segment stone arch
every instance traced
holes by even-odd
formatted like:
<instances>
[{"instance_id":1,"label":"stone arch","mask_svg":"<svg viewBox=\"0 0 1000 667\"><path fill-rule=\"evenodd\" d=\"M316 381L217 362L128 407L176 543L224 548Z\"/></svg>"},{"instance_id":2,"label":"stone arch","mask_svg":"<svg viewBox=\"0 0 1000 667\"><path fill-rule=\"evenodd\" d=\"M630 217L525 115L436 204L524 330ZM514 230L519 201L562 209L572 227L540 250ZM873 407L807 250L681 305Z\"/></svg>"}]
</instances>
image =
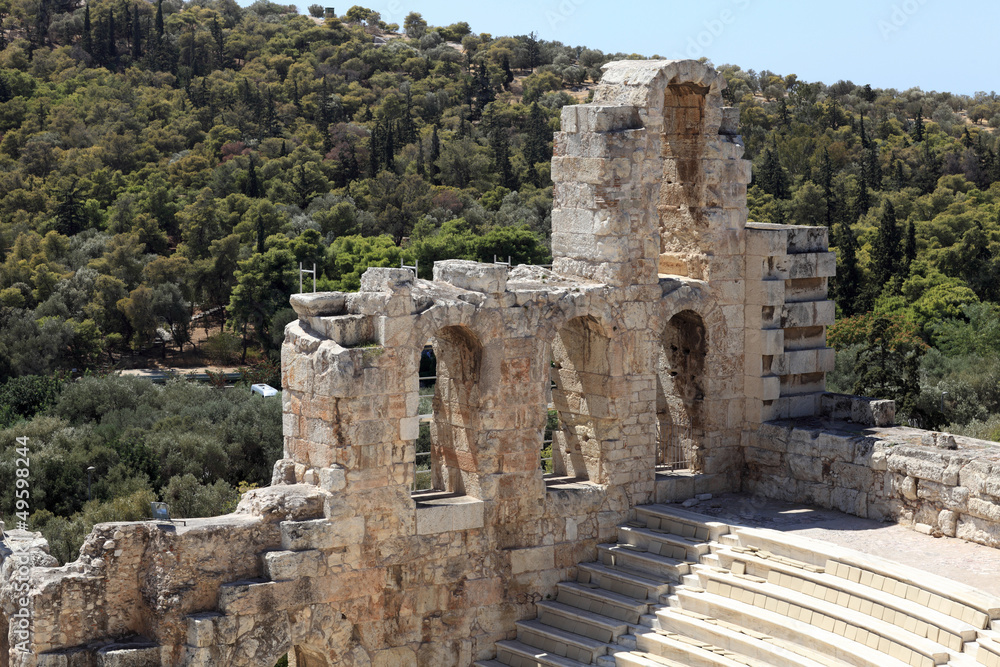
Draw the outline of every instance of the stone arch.
<instances>
[{"instance_id":1,"label":"stone arch","mask_svg":"<svg viewBox=\"0 0 1000 667\"><path fill-rule=\"evenodd\" d=\"M711 258L739 253L738 237L745 221L738 211L745 203L745 188L741 179L750 177L745 168L736 164L743 152L742 145L728 137L737 130L724 123L722 92L726 86L725 79L707 64L690 61L646 61L639 63L625 61L608 64L594 96L594 104L630 105L636 109L639 123L645 131L643 146L647 161L652 164L659 162L660 182L646 194L655 205L656 228L651 230L659 247L655 260L657 274L707 279L712 272Z\"/></svg>"},{"instance_id":2,"label":"stone arch","mask_svg":"<svg viewBox=\"0 0 1000 667\"><path fill-rule=\"evenodd\" d=\"M551 359L552 402L559 416L560 428L553 440L553 465L557 475L574 477L581 480L601 480L602 442L609 438L613 429L613 422L609 404L610 380L615 370L612 355L613 342L600 322L592 315L582 315L570 319L558 329L550 345Z\"/></svg>"},{"instance_id":3,"label":"stone arch","mask_svg":"<svg viewBox=\"0 0 1000 667\"><path fill-rule=\"evenodd\" d=\"M325 652L306 645L295 645L287 654L289 667L330 667L331 663L329 657Z\"/></svg>"},{"instance_id":4,"label":"stone arch","mask_svg":"<svg viewBox=\"0 0 1000 667\"><path fill-rule=\"evenodd\" d=\"M432 403L432 416L430 427L431 486L433 490L458 495L480 496L477 443L481 432L479 422L479 411L481 403L481 389L480 384L484 350L479 338L470 328L460 324L442 326L429 339L436 362L436 381ZM422 345L417 355L424 353ZM416 367L420 366L418 357Z\"/></svg>"},{"instance_id":5,"label":"stone arch","mask_svg":"<svg viewBox=\"0 0 1000 667\"><path fill-rule=\"evenodd\" d=\"M697 473L699 465L696 446L705 436L705 418L704 409L706 360L708 348L707 329L701 316L693 310L684 310L671 317L662 330L656 348L656 396L658 444L657 451L657 466L666 469L694 469Z\"/></svg>"}]
</instances>

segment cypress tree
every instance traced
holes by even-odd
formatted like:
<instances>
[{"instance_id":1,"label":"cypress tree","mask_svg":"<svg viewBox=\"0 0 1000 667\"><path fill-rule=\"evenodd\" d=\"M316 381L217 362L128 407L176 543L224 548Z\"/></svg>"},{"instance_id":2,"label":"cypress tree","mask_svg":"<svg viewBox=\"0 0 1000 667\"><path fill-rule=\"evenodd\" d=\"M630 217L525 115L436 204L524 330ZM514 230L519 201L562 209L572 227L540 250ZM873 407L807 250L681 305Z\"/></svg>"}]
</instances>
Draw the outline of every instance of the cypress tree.
<instances>
[{"instance_id":1,"label":"cypress tree","mask_svg":"<svg viewBox=\"0 0 1000 667\"><path fill-rule=\"evenodd\" d=\"M157 0L157 9L155 19L155 27L156 33L158 37L162 38L164 31L164 22L162 6L162 0Z\"/></svg>"},{"instance_id":2,"label":"cypress tree","mask_svg":"<svg viewBox=\"0 0 1000 667\"><path fill-rule=\"evenodd\" d=\"M913 131L913 137L915 141L920 142L924 140L924 126L922 114L922 107L919 108L916 114Z\"/></svg>"},{"instance_id":3,"label":"cypress tree","mask_svg":"<svg viewBox=\"0 0 1000 667\"><path fill-rule=\"evenodd\" d=\"M380 149L381 141L380 137L381 131L380 123L377 120L372 129L369 139L369 177L373 178L380 172L380 163L381 153Z\"/></svg>"},{"instance_id":4,"label":"cypress tree","mask_svg":"<svg viewBox=\"0 0 1000 667\"><path fill-rule=\"evenodd\" d=\"M92 30L89 3L85 7L84 24L82 40L82 47L85 52L92 56L93 54Z\"/></svg>"},{"instance_id":5,"label":"cypress tree","mask_svg":"<svg viewBox=\"0 0 1000 667\"><path fill-rule=\"evenodd\" d=\"M439 185L437 160L440 156L440 143L437 128L435 125L432 132L428 170L431 183L435 185Z\"/></svg>"},{"instance_id":6,"label":"cypress tree","mask_svg":"<svg viewBox=\"0 0 1000 667\"><path fill-rule=\"evenodd\" d=\"M826 206L826 226L832 229L834 214L833 171L832 163L830 159L828 148L824 147L823 161L821 167L820 179L824 192L824 198Z\"/></svg>"},{"instance_id":7,"label":"cypress tree","mask_svg":"<svg viewBox=\"0 0 1000 667\"><path fill-rule=\"evenodd\" d=\"M775 147L769 147L764 154L758 180L761 187L765 192L779 199L788 199L790 195L789 190L789 179L778 158Z\"/></svg>"},{"instance_id":8,"label":"cypress tree","mask_svg":"<svg viewBox=\"0 0 1000 667\"><path fill-rule=\"evenodd\" d=\"M890 282L901 273L903 256L903 241L893 205L887 200L880 215L877 234L871 248L871 274L870 297L872 303Z\"/></svg>"},{"instance_id":9,"label":"cypress tree","mask_svg":"<svg viewBox=\"0 0 1000 667\"><path fill-rule=\"evenodd\" d=\"M508 88L510 83L514 81L514 75L510 66L510 61L508 55L504 54L502 61L502 69L504 73L505 88Z\"/></svg>"},{"instance_id":10,"label":"cypress tree","mask_svg":"<svg viewBox=\"0 0 1000 667\"><path fill-rule=\"evenodd\" d=\"M907 271L917 256L917 247L915 233L915 226L912 222L908 222L906 228L906 236L904 250L904 266Z\"/></svg>"},{"instance_id":11,"label":"cypress tree","mask_svg":"<svg viewBox=\"0 0 1000 667\"><path fill-rule=\"evenodd\" d=\"M247 182L245 189L245 193L248 197L256 199L263 196L263 189L257 173L255 161L253 155L251 155Z\"/></svg>"},{"instance_id":12,"label":"cypress tree","mask_svg":"<svg viewBox=\"0 0 1000 667\"><path fill-rule=\"evenodd\" d=\"M139 61L142 57L141 42L141 30L139 18L138 5L134 3L133 7L132 20L132 45L131 52L132 60L134 63Z\"/></svg>"},{"instance_id":13,"label":"cypress tree","mask_svg":"<svg viewBox=\"0 0 1000 667\"><path fill-rule=\"evenodd\" d=\"M84 225L83 204L74 179L68 188L64 190L56 207L55 214L57 224L61 233L67 236L72 236L82 231Z\"/></svg>"},{"instance_id":14,"label":"cypress tree","mask_svg":"<svg viewBox=\"0 0 1000 667\"><path fill-rule=\"evenodd\" d=\"M108 29L106 52L109 60L109 64L113 65L117 59L118 55L116 43L115 26L113 8L109 10Z\"/></svg>"},{"instance_id":15,"label":"cypress tree","mask_svg":"<svg viewBox=\"0 0 1000 667\"><path fill-rule=\"evenodd\" d=\"M836 275L832 282L832 286L836 301L844 314L848 317L860 312L861 280L861 274L857 261L857 240L849 224L843 222L838 225L837 234L837 270Z\"/></svg>"}]
</instances>

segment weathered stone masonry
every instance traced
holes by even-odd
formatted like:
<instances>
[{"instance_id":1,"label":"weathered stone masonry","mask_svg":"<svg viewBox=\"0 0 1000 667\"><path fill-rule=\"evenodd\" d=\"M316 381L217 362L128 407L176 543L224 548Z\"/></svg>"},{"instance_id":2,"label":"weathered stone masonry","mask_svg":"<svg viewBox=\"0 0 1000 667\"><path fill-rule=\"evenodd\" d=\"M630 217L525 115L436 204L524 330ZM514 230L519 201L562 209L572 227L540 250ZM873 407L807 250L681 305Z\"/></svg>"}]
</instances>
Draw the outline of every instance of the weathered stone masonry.
<instances>
[{"instance_id":1,"label":"weathered stone masonry","mask_svg":"<svg viewBox=\"0 0 1000 667\"><path fill-rule=\"evenodd\" d=\"M357 293L300 295L291 300L300 318L288 326L282 352L285 451L270 488L247 493L236 514L169 527L153 523L103 524L89 537L79 560L62 568L36 567L30 592L34 653L0 657L0 665L221 665L269 667L287 652L295 665L464 666L493 655L495 641L511 637L514 621L535 616L535 604L608 541L635 506L678 493L729 491L778 479L792 459L760 454L771 420L819 415L832 354L825 346L825 328L834 318L825 290L834 267L825 229L747 223L745 195L751 172L737 130L738 113L722 107L723 79L706 65L690 61L631 61L608 64L592 104L565 107L554 147L553 270L451 261L435 263L433 281L416 280L408 269L370 269ZM426 344L432 344L438 365L431 431L431 492L412 493L420 422L419 359ZM543 477L539 457L550 401L559 414L553 454L556 479ZM658 477L656 467L678 443L692 474ZM747 482L743 473L747 448L772 463ZM1 614L11 614L14 598L5 575Z\"/></svg>"}]
</instances>

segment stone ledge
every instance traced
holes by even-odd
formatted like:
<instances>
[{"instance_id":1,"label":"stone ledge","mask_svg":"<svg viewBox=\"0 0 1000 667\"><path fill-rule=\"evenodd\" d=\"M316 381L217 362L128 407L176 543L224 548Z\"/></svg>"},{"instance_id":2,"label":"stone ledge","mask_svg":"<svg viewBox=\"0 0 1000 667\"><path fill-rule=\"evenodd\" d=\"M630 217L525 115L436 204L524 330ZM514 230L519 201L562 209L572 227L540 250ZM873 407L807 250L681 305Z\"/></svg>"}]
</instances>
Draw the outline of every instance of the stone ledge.
<instances>
[{"instance_id":1,"label":"stone ledge","mask_svg":"<svg viewBox=\"0 0 1000 667\"><path fill-rule=\"evenodd\" d=\"M484 527L485 505L483 501L469 496L451 496L443 498L436 498L422 501L417 498L416 517L416 529L418 535L429 535L480 528Z\"/></svg>"},{"instance_id":2,"label":"stone ledge","mask_svg":"<svg viewBox=\"0 0 1000 667\"><path fill-rule=\"evenodd\" d=\"M447 260L434 262L433 269L434 281L444 282L458 288L488 294L497 294L505 292L509 267L505 265L481 263L467 260Z\"/></svg>"}]
</instances>

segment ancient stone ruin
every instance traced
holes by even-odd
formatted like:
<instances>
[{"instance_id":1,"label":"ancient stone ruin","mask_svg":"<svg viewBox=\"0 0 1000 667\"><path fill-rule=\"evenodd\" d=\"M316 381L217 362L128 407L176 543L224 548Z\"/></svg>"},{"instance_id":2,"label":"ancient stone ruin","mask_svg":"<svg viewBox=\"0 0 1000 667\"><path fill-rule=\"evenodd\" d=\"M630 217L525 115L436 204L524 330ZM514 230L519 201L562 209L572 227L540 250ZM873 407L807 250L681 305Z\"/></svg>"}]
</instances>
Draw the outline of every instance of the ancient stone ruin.
<instances>
[{"instance_id":1,"label":"ancient stone ruin","mask_svg":"<svg viewBox=\"0 0 1000 667\"><path fill-rule=\"evenodd\" d=\"M710 66L694 61L628 61L608 64L592 103L566 107L555 139L552 268L448 261L435 263L433 281L418 280L410 269L368 269L359 292L292 296L299 319L288 326L282 353L285 452L269 488L248 492L234 515L169 524L154 521L97 525L74 563L54 568L32 534L7 533L0 596L0 666L219 665L269 667L287 653L290 665L307 666L629 665L738 664L731 656L756 655L753 664L820 665L824 656L857 665L934 665L960 658L966 642L977 641L979 664L1000 666L1000 650L988 634L1000 604L974 590L855 554L716 523L664 503L737 490L901 522L993 546L1000 545L1000 493L988 445L891 427L892 402L825 394L825 375L835 359L824 338L835 312L826 290L835 265L824 228L748 223L745 191L751 175L737 131L738 112L722 106L723 79ZM15 650L21 608L30 610L30 652ZM26 592L16 587L16 560L34 559Z\"/></svg>"}]
</instances>

